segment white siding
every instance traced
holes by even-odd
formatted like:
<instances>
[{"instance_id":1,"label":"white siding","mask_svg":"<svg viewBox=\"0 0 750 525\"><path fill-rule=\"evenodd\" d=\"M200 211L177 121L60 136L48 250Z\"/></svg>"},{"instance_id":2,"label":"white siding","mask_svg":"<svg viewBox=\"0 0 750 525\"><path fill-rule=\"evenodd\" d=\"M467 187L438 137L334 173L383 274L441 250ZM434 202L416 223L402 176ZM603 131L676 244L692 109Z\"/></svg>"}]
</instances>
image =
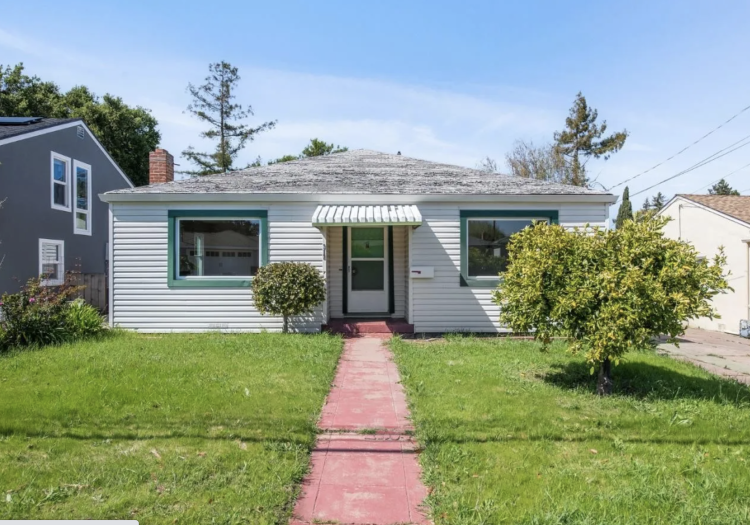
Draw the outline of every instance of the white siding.
<instances>
[{"instance_id":1,"label":"white siding","mask_svg":"<svg viewBox=\"0 0 750 525\"><path fill-rule=\"evenodd\" d=\"M207 330L240 331L280 330L282 323L280 318L259 315L253 304L251 289L244 288L169 288L167 274L168 210L205 209L267 209L269 228L269 262L300 261L311 263L325 273L323 261L323 240L320 230L311 226L311 218L316 206L305 204L268 205L243 203L202 206L171 203L159 205L113 204L113 323L124 328L158 332L175 331L203 331ZM323 320L323 311L320 307L317 312L304 318L293 319L291 326L294 331L318 331Z\"/></svg>"},{"instance_id":2,"label":"white siding","mask_svg":"<svg viewBox=\"0 0 750 525\"><path fill-rule=\"evenodd\" d=\"M725 269L729 274L727 280L734 290L714 297L713 304L721 318L710 319L704 318L689 320L689 326L709 330L738 334L740 320L750 318L750 285L748 271L750 264L750 247L743 240L750 239L750 226L730 219L720 214L704 208L692 202L677 198L661 214L672 219L664 228L665 235L670 238L684 240L691 243L701 255L711 259L718 253L719 247L723 246L727 261Z\"/></svg>"},{"instance_id":3,"label":"white siding","mask_svg":"<svg viewBox=\"0 0 750 525\"><path fill-rule=\"evenodd\" d=\"M420 205L424 223L412 232L412 266L434 267L434 279L412 279L413 322L416 332L441 332L453 330L483 332L505 331L498 323L499 309L491 300L491 288L460 287L460 210L477 209L486 209L558 210L560 224L569 227L590 225L606 227L608 218L608 205L597 203L585 204L532 205L528 204L493 206L489 204L442 203Z\"/></svg>"}]
</instances>

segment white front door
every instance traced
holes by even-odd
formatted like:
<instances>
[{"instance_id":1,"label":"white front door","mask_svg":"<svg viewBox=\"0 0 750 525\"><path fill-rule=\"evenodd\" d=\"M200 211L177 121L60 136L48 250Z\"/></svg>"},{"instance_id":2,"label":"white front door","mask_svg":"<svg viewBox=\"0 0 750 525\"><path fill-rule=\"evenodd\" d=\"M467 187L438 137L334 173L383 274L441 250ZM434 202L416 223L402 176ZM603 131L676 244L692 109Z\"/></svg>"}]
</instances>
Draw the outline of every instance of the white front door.
<instances>
[{"instance_id":1,"label":"white front door","mask_svg":"<svg viewBox=\"0 0 750 525\"><path fill-rule=\"evenodd\" d=\"M387 313L389 309L389 302L388 293L389 287L388 262L388 233L386 227L349 227L348 232L348 256L349 260L348 269L348 313L352 314L363 313Z\"/></svg>"}]
</instances>

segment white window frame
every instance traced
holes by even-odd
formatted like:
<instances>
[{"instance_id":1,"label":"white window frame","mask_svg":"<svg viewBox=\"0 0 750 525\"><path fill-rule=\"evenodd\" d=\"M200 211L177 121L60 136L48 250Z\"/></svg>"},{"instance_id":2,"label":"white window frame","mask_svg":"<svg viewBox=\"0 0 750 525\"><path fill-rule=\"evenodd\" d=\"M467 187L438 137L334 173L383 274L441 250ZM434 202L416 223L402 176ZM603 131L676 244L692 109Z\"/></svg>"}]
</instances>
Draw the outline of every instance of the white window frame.
<instances>
[{"instance_id":1,"label":"white window frame","mask_svg":"<svg viewBox=\"0 0 750 525\"><path fill-rule=\"evenodd\" d=\"M176 265L175 280L187 281L214 280L224 280L228 281L237 280L250 280L255 277L251 275L243 276L179 276L179 260L181 221L255 221L259 223L258 240L258 267L262 267L263 253L263 230L261 217L251 217L247 216L239 217L211 216L187 216L175 218L174 260L169 262ZM201 261L202 265L205 257L205 247L202 248L203 253ZM220 255L224 250L218 249ZM198 234L203 238L203 234Z\"/></svg>"},{"instance_id":2,"label":"white window frame","mask_svg":"<svg viewBox=\"0 0 750 525\"><path fill-rule=\"evenodd\" d=\"M50 189L51 193L50 196L51 208L57 210L69 212L71 211L71 193L70 189L71 181L72 162L70 158L52 151L50 161ZM61 183L55 180L54 175L55 159L66 163L66 177L65 188L66 206L62 206L55 203L54 196L54 190L56 185L62 185Z\"/></svg>"},{"instance_id":3,"label":"white window frame","mask_svg":"<svg viewBox=\"0 0 750 525\"><path fill-rule=\"evenodd\" d=\"M466 243L465 249L467 250L467 254L469 253L470 241L468 233L469 231L470 222L475 221L491 221L495 222L522 221L532 221L532 226L534 221L541 221L549 224L551 219L544 217L510 217L506 216L502 217L491 217L468 217L466 227L467 228ZM468 266L467 269L467 276L472 279L481 280L497 280L498 276L475 276L469 275Z\"/></svg>"},{"instance_id":4,"label":"white window frame","mask_svg":"<svg viewBox=\"0 0 750 525\"><path fill-rule=\"evenodd\" d=\"M72 187L72 192L73 198L71 204L73 215L74 234L85 235L92 235L92 171L90 165L77 160L73 160ZM88 170L87 187L88 210L79 210L77 207L78 196L77 187L77 171L79 167ZM87 229L78 229L77 224L76 217L78 213L86 213L87 217Z\"/></svg>"},{"instance_id":5,"label":"white window frame","mask_svg":"<svg viewBox=\"0 0 750 525\"><path fill-rule=\"evenodd\" d=\"M39 245L38 255L39 263L38 268L39 270L38 274L41 278L43 274L44 259L43 258L43 246L46 244L51 244L59 246L59 259L57 263L60 266L58 274L59 279L43 279L40 283L44 286L59 286L63 284L65 279L64 274L65 274L64 253L64 241L39 238Z\"/></svg>"}]
</instances>

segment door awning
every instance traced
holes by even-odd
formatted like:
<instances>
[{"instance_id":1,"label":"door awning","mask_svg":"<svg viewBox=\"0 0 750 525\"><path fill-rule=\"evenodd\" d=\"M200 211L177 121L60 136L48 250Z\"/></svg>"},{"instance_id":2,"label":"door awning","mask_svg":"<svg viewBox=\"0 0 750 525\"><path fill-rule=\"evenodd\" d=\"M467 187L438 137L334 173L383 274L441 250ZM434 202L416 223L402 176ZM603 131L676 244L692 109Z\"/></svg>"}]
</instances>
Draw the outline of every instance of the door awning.
<instances>
[{"instance_id":1,"label":"door awning","mask_svg":"<svg viewBox=\"0 0 750 525\"><path fill-rule=\"evenodd\" d=\"M405 225L418 226L422 224L422 217L416 205L362 205L358 206L346 205L319 205L313 215L312 224L317 227L328 226L384 225Z\"/></svg>"}]
</instances>

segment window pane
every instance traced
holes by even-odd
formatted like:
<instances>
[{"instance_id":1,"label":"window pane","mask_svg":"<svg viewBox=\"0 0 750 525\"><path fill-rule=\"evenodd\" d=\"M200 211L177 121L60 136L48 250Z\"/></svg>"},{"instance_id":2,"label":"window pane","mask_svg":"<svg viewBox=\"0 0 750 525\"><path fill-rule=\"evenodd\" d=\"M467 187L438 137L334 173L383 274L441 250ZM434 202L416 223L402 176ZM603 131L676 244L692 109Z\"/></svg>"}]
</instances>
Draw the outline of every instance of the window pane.
<instances>
[{"instance_id":1,"label":"window pane","mask_svg":"<svg viewBox=\"0 0 750 525\"><path fill-rule=\"evenodd\" d=\"M185 219L179 221L179 276L254 276L260 265L260 221L256 219L230 220L213 219L199 220ZM238 256L238 252L243 252L242 257Z\"/></svg>"},{"instance_id":2,"label":"window pane","mask_svg":"<svg viewBox=\"0 0 750 525\"><path fill-rule=\"evenodd\" d=\"M351 260L352 272L352 290L357 291L377 291L384 290L384 261L373 261Z\"/></svg>"},{"instance_id":3,"label":"window pane","mask_svg":"<svg viewBox=\"0 0 750 525\"><path fill-rule=\"evenodd\" d=\"M88 210L88 170L77 166L76 173L76 193L77 197L76 208L83 210Z\"/></svg>"},{"instance_id":4,"label":"window pane","mask_svg":"<svg viewBox=\"0 0 750 525\"><path fill-rule=\"evenodd\" d=\"M47 264L46 263L42 265L43 278L46 280L55 281L60 279L59 274L59 264L55 263Z\"/></svg>"},{"instance_id":5,"label":"window pane","mask_svg":"<svg viewBox=\"0 0 750 525\"><path fill-rule=\"evenodd\" d=\"M80 230L88 230L88 214L86 213L76 212L76 228Z\"/></svg>"},{"instance_id":6,"label":"window pane","mask_svg":"<svg viewBox=\"0 0 750 525\"><path fill-rule=\"evenodd\" d=\"M506 270L508 253L507 246L510 236L531 225L533 221L529 220L502 220L482 219L482 220L468 220L468 272L470 277L496 277L500 273Z\"/></svg>"},{"instance_id":7,"label":"window pane","mask_svg":"<svg viewBox=\"0 0 750 525\"><path fill-rule=\"evenodd\" d=\"M67 206L67 186L63 184L55 183L53 186L53 194L54 204L62 206Z\"/></svg>"},{"instance_id":8,"label":"window pane","mask_svg":"<svg viewBox=\"0 0 750 525\"><path fill-rule=\"evenodd\" d=\"M367 228L353 227L351 231L352 246L351 249L351 256L358 258L380 258L384 257L384 228Z\"/></svg>"},{"instance_id":9,"label":"window pane","mask_svg":"<svg viewBox=\"0 0 750 525\"><path fill-rule=\"evenodd\" d=\"M54 159L54 165L53 172L54 180L62 182L66 182L66 163L63 161L58 159Z\"/></svg>"},{"instance_id":10,"label":"window pane","mask_svg":"<svg viewBox=\"0 0 750 525\"><path fill-rule=\"evenodd\" d=\"M51 244L44 243L42 246L42 259L44 263L54 263L58 262L59 258L59 250L60 246L56 244Z\"/></svg>"}]
</instances>

